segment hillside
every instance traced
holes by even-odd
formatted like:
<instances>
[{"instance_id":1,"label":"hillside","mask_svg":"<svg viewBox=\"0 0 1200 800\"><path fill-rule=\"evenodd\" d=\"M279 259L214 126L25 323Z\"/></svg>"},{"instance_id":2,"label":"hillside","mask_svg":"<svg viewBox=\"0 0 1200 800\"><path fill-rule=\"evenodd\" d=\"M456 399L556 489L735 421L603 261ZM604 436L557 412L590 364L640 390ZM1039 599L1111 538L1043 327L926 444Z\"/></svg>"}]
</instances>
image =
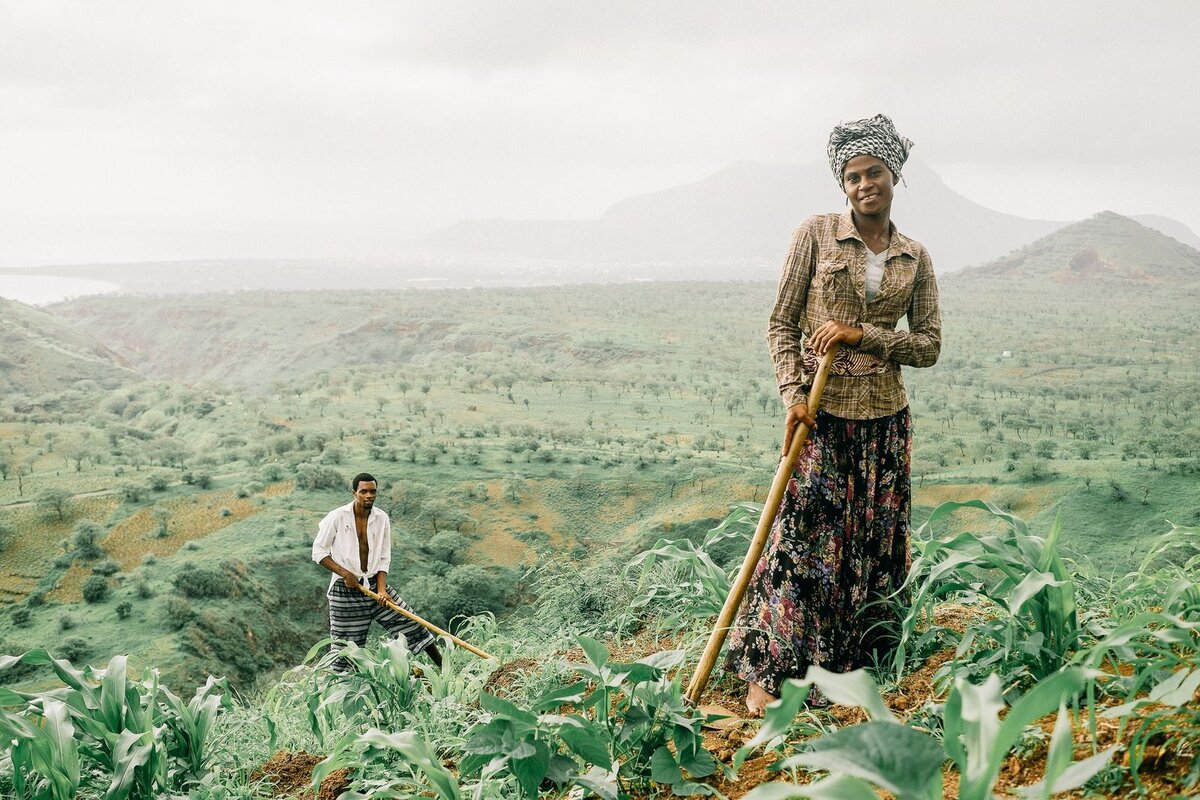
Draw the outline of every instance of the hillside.
<instances>
[{"instance_id":1,"label":"hillside","mask_svg":"<svg viewBox=\"0 0 1200 800\"><path fill-rule=\"evenodd\" d=\"M1177 282L1187 283L1200 280L1200 250L1134 220L1111 212L1102 212L1088 219L1067 226L1035 241L1007 256L969 271L970 276L1011 276L1029 278L1049 278L1059 282L1071 284L1101 279L1121 279L1154 283Z\"/></svg>"},{"instance_id":2,"label":"hillside","mask_svg":"<svg viewBox=\"0 0 1200 800\"><path fill-rule=\"evenodd\" d=\"M119 356L62 318L11 300L0 298L0 394L31 397L65 390L85 380L112 387L135 376Z\"/></svg>"}]
</instances>

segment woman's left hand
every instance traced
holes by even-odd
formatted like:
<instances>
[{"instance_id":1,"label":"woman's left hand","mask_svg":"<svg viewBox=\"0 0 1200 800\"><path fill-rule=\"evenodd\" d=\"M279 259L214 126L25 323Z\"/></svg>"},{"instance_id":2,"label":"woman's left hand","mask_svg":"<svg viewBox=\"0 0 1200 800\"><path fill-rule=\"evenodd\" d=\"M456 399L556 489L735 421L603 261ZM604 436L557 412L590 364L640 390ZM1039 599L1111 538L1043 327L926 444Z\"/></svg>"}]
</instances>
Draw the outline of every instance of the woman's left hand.
<instances>
[{"instance_id":1,"label":"woman's left hand","mask_svg":"<svg viewBox=\"0 0 1200 800\"><path fill-rule=\"evenodd\" d=\"M830 319L819 327L808 337L807 346L818 355L824 355L835 343L842 343L853 347L858 345L864 336L862 327L847 325Z\"/></svg>"}]
</instances>

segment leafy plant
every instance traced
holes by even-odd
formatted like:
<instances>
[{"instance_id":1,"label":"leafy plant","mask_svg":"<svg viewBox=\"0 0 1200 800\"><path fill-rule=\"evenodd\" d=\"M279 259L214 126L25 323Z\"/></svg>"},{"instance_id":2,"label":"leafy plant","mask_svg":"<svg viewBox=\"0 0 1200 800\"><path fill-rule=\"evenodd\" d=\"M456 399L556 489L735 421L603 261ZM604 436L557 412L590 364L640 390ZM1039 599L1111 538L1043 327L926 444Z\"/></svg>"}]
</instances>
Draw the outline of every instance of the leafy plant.
<instances>
[{"instance_id":1,"label":"leafy plant","mask_svg":"<svg viewBox=\"0 0 1200 800\"><path fill-rule=\"evenodd\" d=\"M220 708L230 706L224 682L211 678L186 705L159 682L154 671L145 683L128 679L125 656L114 656L102 671L88 666L81 671L41 650L32 650L20 656L0 656L0 672L22 665L49 665L65 687L41 693L25 693L0 686L0 731L14 742L10 754L17 797L73 797L82 789L104 793L107 799L150 798L184 789L207 775L208 739Z\"/></svg>"},{"instance_id":2,"label":"leafy plant","mask_svg":"<svg viewBox=\"0 0 1200 800\"><path fill-rule=\"evenodd\" d=\"M1079 643L1079 629L1072 576L1057 549L1061 528L1057 520L1046 539L1032 534L1023 520L987 502L977 501L941 503L915 534L913 565L899 594L915 589L902 629L894 661L897 676L902 672L920 625L931 626L936 603L952 596L965 594L991 602L997 613L965 631L954 660L947 666L945 674L983 674L1002 669L1006 685L1027 674L1035 679L1054 673L1068 660L1072 648ZM1001 532L990 534L961 533L944 540L932 535L935 522L964 507L985 510L1005 524Z\"/></svg>"},{"instance_id":3,"label":"leafy plant","mask_svg":"<svg viewBox=\"0 0 1200 800\"><path fill-rule=\"evenodd\" d=\"M864 670L835 675L813 666L803 681L786 681L779 700L769 706L761 732L738 752L734 765L740 765L752 750L783 733L813 684L837 704L863 707L870 721L835 731L807 742L808 749L780 761L779 769L805 768L829 771L829 776L803 787L780 783L763 785L746 796L750 800L768 800L792 796L820 798L874 798L876 786L889 792L899 800L931 800L942 797L940 765L948 756L959 770L959 800L990 800L1002 765L1027 725L1057 707L1060 716L1050 743L1050 752L1044 780L1021 790L1026 796L1045 797L1080 786L1105 766L1115 747L1073 764L1073 739L1064 701L1078 693L1088 678L1084 669L1070 668L1040 681L1037 686L1006 709L999 678L993 674L980 686L958 677L944 707L944 735L941 740L896 721Z\"/></svg>"},{"instance_id":4,"label":"leafy plant","mask_svg":"<svg viewBox=\"0 0 1200 800\"><path fill-rule=\"evenodd\" d=\"M719 614L740 563L728 569L718 565L710 555L723 543L736 539L747 539L754 529L761 506L750 503L738 503L721 524L709 531L699 545L687 540L659 540L649 549L636 556L626 567L626 573L636 569L638 573L636 594L631 606L640 610L655 608L658 625L668 629L679 629L696 620L705 620Z\"/></svg>"},{"instance_id":5,"label":"leafy plant","mask_svg":"<svg viewBox=\"0 0 1200 800\"><path fill-rule=\"evenodd\" d=\"M335 770L348 769L360 775L355 790L340 796L347 800L367 800L371 798L409 798L420 795L437 797L441 800L461 800L462 794L457 780L443 765L428 743L412 731L389 733L373 728L362 734L350 733L340 739L332 754L313 769L312 784L314 793L318 792L322 781ZM390 777L379 779L362 778L368 772L382 773ZM407 775L395 776L396 771L407 772Z\"/></svg>"},{"instance_id":6,"label":"leafy plant","mask_svg":"<svg viewBox=\"0 0 1200 800\"><path fill-rule=\"evenodd\" d=\"M607 649L595 639L579 637L586 663L572 665L582 680L548 690L525 711L504 700L484 694L480 701L489 718L468 732L462 769L468 775L513 775L523 797L534 798L544 780L560 786L573 783L609 800L613 800L633 787L647 788L651 782L667 785L678 795L711 794L712 788L695 781L716 771L717 763L704 748L700 729L701 719L694 716L682 697L680 678L668 679L664 673L682 663L681 651L659 653L633 663L613 662ZM574 713L548 713L570 703Z\"/></svg>"}]
</instances>

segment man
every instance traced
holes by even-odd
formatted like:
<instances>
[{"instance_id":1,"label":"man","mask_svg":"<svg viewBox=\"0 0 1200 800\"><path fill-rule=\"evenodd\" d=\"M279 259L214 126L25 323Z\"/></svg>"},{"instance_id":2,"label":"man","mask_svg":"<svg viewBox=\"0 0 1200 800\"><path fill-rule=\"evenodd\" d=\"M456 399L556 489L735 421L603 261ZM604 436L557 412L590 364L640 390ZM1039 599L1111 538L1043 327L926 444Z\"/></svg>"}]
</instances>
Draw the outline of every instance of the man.
<instances>
[{"instance_id":1,"label":"man","mask_svg":"<svg viewBox=\"0 0 1200 800\"><path fill-rule=\"evenodd\" d=\"M371 621L375 620L394 636L403 634L409 650L415 654L424 651L437 666L442 664L433 633L388 607L384 598L407 610L411 609L386 582L391 559L391 531L389 515L374 506L378 488L376 479L368 473L361 473L352 480L353 502L332 511L321 521L312 549L312 559L333 573L328 593L331 638L351 641L360 646L365 645ZM360 586L369 588L380 596L379 602L360 592ZM343 658L334 665L339 672L349 668Z\"/></svg>"}]
</instances>

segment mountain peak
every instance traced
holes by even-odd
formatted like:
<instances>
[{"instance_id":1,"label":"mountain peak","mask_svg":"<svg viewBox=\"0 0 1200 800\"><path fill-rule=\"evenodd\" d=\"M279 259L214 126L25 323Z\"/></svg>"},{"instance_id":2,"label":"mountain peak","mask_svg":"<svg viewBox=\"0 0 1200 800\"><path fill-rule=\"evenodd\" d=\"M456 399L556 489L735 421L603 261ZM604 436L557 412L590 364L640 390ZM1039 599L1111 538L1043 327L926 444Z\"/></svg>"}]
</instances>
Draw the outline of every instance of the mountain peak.
<instances>
[{"instance_id":1,"label":"mountain peak","mask_svg":"<svg viewBox=\"0 0 1200 800\"><path fill-rule=\"evenodd\" d=\"M1200 251L1134 219L1106 210L1080 221L1063 227L999 259L968 272L977 275L1017 275L1031 277L1050 277L1063 283L1108 278L1155 282L1165 280L1200 280Z\"/></svg>"}]
</instances>

